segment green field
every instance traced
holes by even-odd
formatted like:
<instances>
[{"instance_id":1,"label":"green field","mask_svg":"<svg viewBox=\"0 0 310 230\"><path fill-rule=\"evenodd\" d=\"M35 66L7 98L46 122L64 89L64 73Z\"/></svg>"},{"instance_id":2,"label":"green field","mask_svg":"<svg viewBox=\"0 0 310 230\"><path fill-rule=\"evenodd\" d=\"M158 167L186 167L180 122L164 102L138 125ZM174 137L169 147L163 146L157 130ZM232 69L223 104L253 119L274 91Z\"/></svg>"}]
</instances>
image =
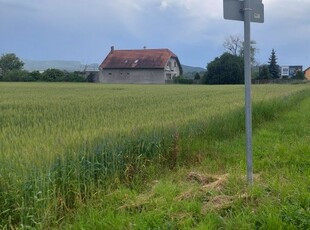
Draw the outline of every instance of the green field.
<instances>
[{"instance_id":1,"label":"green field","mask_svg":"<svg viewBox=\"0 0 310 230\"><path fill-rule=\"evenodd\" d=\"M291 220L292 227L310 227L309 222L304 221L309 215L309 204L302 204L310 201L305 198L309 193L309 150L309 118L305 116L301 118L305 129L292 127L292 120L285 121L281 115L297 109L310 98L310 84L292 85L253 85L253 124L258 136L254 141L254 149L259 160L256 166L261 183L266 187L247 188L237 175L244 171L243 147L244 120L243 116L244 94L244 86L125 85L34 83L0 83L0 205L0 228L45 228L49 226L79 229L85 228L144 229L185 229L192 228L205 229L201 226L209 226L213 228L228 227L234 222L241 220L245 221L245 226L252 227L249 223L254 221L258 227L267 229L269 222L283 226ZM275 179L270 182L273 167L276 171L279 162L280 166L276 175L282 170L288 174L287 178L281 178L283 184L293 176L305 183L300 189L300 194L296 194L298 203L285 212L297 213L297 217L287 214L287 222L276 215L277 211L271 212L270 222L263 215L261 221L256 220L249 207L264 198L269 188L273 198L267 202L280 202L275 197L283 198L281 192L288 196L294 196L294 187L287 187L293 191L282 191L280 182ZM200 200L212 198L213 189L202 195L199 183L194 185L180 179L173 183L171 177L181 178L186 176L193 166L199 168L199 174L191 174L195 181L200 174L220 175L229 174L226 185L222 190L213 192L228 196L236 193L237 189L250 190L239 194L241 198L227 209L203 211ZM305 143L298 145L297 150L284 159L280 159L276 153L288 153L294 145L295 139L285 139L292 136ZM267 214L274 206L265 204L259 209ZM233 215L234 208L238 210L240 218L224 219L229 215ZM276 121L281 130L266 129ZM153 180L159 181L151 192L147 189ZM190 202L180 196L187 192L193 198ZM300 162L291 170L290 162ZM250 204L244 204L242 199L251 200ZM309 114L309 106L307 111L296 115ZM275 157L268 162L268 154ZM179 195L181 202L173 202ZM193 187L193 191L187 191L189 187ZM188 210L180 214L183 208ZM304 181L300 173L304 173Z\"/></svg>"}]
</instances>

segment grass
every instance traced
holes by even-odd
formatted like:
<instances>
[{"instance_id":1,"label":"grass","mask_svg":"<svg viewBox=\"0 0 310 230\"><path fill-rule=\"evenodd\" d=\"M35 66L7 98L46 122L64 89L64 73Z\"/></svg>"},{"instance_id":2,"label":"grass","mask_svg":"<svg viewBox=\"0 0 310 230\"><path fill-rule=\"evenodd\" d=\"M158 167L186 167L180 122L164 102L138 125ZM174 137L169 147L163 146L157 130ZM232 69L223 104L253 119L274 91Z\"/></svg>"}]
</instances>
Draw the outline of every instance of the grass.
<instances>
[{"instance_id":1,"label":"grass","mask_svg":"<svg viewBox=\"0 0 310 230\"><path fill-rule=\"evenodd\" d=\"M223 219L216 211L204 212L205 207L200 204L209 199L214 202L212 195L218 193L223 199L242 206L244 197L235 202L236 190L244 187L244 182L239 182L238 172L243 169L244 161L240 161L240 154L244 145L241 136L243 129L243 86L191 86L159 85L155 86L123 85L19 83L0 83L0 90L0 123L1 127L0 164L0 224L1 228L44 228L48 226L81 228L106 227L112 225L115 229L132 228L140 229L161 227L166 228L176 228L199 227L206 215L212 217L212 221L204 223L213 226L223 226ZM278 118L277 114L295 107L295 103L307 97L310 85L268 85L266 86L253 86L254 116L254 127L261 131L267 120L274 120ZM224 191L208 191L206 196L201 190L202 182L184 180L191 165L204 168L198 175L218 174L219 177L210 176L216 181L224 174L230 173ZM190 197L194 194L195 199L172 202L183 192L189 192ZM266 163L266 156L262 154L260 164L262 171L271 166ZM70 222L70 214L79 211L72 225L64 225ZM291 207L282 211L289 218L295 209ZM286 147L279 143L279 152L284 151ZM187 187L194 187L192 192L186 191ZM306 146L301 146L301 151L307 151ZM292 161L299 157L290 156ZM288 133L295 133L293 127ZM278 220L276 215L269 218ZM257 193L264 193L257 188ZM236 181L239 187L233 186ZM251 218L245 212L244 216ZM280 164L287 165L279 160Z\"/></svg>"},{"instance_id":2,"label":"grass","mask_svg":"<svg viewBox=\"0 0 310 230\"><path fill-rule=\"evenodd\" d=\"M142 191L121 186L117 189L102 193L96 200L85 205L63 228L68 229L110 228L117 229L309 229L310 225L310 144L310 116L310 97L297 104L293 110L275 114L276 118L271 122L264 122L254 132L254 167L255 173L254 186L250 187L246 184L245 174L244 137L240 136L226 140L214 140L211 147L205 143L205 138L196 138L190 145L199 146L199 151L203 151L201 162L180 167L176 171L160 175L149 182ZM186 153L194 157L198 154L195 149L191 149L183 142L182 147ZM218 165L214 170L214 165Z\"/></svg>"}]
</instances>

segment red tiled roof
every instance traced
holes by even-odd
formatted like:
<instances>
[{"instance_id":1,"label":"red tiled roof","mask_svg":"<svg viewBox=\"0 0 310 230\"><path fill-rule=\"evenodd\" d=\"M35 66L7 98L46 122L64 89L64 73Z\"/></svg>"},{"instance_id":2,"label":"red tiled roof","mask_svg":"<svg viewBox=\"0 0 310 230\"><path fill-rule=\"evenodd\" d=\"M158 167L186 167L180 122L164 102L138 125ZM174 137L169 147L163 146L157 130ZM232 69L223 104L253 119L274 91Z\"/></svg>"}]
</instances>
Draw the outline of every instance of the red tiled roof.
<instances>
[{"instance_id":1,"label":"red tiled roof","mask_svg":"<svg viewBox=\"0 0 310 230\"><path fill-rule=\"evenodd\" d=\"M105 59L100 66L100 68L105 69L132 68L138 68L142 69L149 68L164 68L169 60L172 58L176 58L178 63L180 64L178 59L176 55L168 49L142 49L140 50L112 50Z\"/></svg>"}]
</instances>

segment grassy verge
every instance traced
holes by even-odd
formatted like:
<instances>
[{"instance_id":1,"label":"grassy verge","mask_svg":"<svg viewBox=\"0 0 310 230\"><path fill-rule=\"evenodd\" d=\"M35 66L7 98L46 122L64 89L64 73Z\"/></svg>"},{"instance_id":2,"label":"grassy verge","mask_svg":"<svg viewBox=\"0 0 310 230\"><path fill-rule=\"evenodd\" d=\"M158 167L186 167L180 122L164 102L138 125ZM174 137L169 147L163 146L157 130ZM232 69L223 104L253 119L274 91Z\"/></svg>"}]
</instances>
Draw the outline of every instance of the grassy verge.
<instances>
[{"instance_id":1,"label":"grassy verge","mask_svg":"<svg viewBox=\"0 0 310 230\"><path fill-rule=\"evenodd\" d=\"M178 144L178 153L184 158L179 162L177 167L167 173L159 173L145 181L145 185L138 185L131 187L119 185L117 189L110 189L98 193L95 199L81 206L78 212L73 214L71 219L67 219L68 224L64 225L63 229L213 229L310 229L310 116L310 98L298 94L294 99L290 98L254 106L255 129L253 138L254 142L254 169L255 173L254 186L248 187L245 181L245 167L244 138L236 124L226 129L227 121L236 122L238 115L224 117L224 127L219 129L218 134L210 137L209 133L189 139L180 137ZM221 126L216 121L211 125L210 131ZM227 131L230 135L222 134ZM231 133L238 133L232 137Z\"/></svg>"}]
</instances>

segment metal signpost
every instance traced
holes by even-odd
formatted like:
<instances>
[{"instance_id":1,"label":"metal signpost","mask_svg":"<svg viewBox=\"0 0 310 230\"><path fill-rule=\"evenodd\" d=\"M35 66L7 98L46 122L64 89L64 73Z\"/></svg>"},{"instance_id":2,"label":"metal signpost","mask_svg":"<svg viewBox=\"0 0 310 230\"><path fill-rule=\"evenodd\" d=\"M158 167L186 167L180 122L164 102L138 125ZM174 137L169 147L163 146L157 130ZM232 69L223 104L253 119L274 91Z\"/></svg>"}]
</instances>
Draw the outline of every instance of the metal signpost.
<instances>
[{"instance_id":1,"label":"metal signpost","mask_svg":"<svg viewBox=\"0 0 310 230\"><path fill-rule=\"evenodd\" d=\"M251 62L250 55L251 49L250 45L251 39L251 30L250 23L253 22L264 23L264 5L262 4L262 0L224 0L224 19L233 20L244 21L244 63L245 85L245 104L246 122L245 120L246 128L246 148L247 170L247 180L250 185L254 184L253 183L253 171L252 136L252 113L251 90Z\"/></svg>"}]
</instances>

